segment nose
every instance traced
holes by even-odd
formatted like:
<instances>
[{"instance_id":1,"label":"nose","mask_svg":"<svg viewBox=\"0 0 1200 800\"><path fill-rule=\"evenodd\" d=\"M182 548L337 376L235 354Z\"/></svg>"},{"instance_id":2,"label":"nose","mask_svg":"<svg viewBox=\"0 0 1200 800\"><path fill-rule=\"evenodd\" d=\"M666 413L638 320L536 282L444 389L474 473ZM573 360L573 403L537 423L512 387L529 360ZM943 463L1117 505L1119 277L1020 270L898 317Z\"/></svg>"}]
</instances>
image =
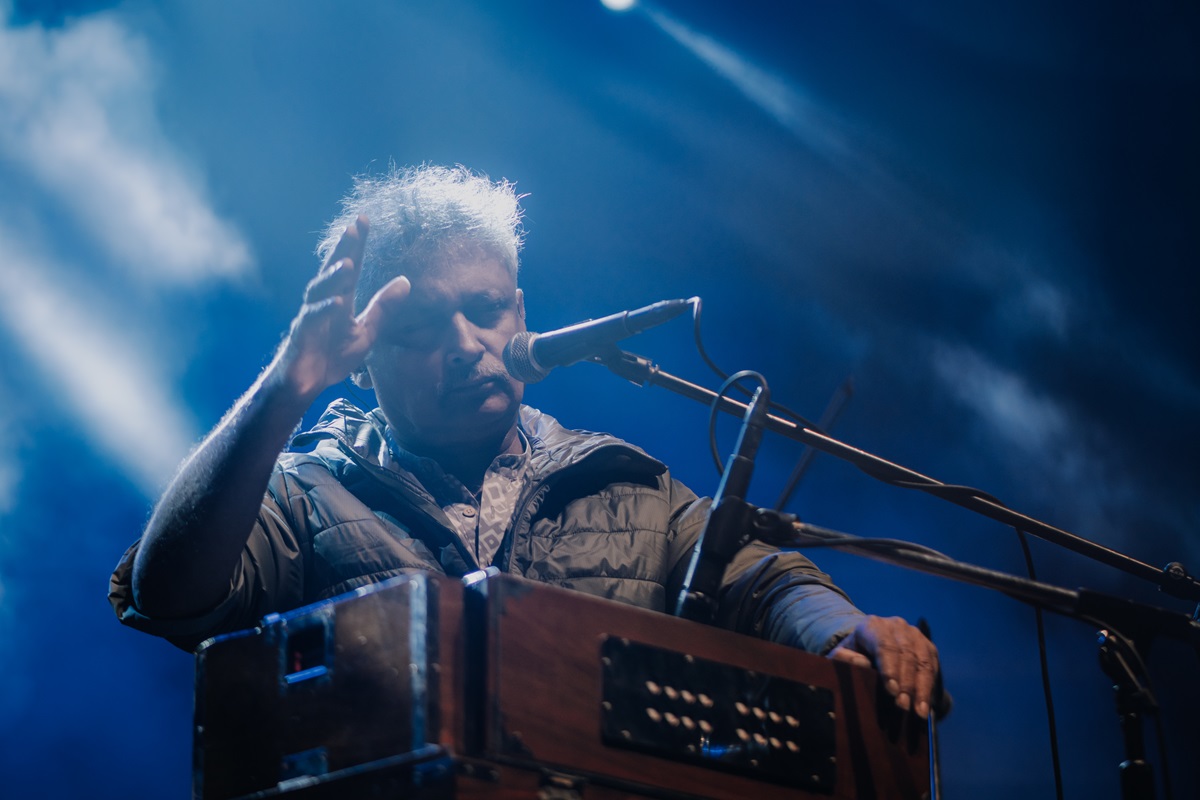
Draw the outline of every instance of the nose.
<instances>
[{"instance_id":1,"label":"nose","mask_svg":"<svg viewBox=\"0 0 1200 800\"><path fill-rule=\"evenodd\" d=\"M479 329L461 312L456 312L451 321L447 351L447 360L453 364L472 364L480 359L485 351L485 347L479 336Z\"/></svg>"}]
</instances>

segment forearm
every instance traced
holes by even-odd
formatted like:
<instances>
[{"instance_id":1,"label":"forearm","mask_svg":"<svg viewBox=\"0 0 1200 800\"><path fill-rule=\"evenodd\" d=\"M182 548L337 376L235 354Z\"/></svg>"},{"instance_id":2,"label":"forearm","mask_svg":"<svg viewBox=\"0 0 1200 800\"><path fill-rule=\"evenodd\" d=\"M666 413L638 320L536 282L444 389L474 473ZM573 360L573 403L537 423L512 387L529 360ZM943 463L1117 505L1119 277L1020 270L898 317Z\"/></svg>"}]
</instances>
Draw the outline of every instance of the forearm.
<instances>
[{"instance_id":1,"label":"forearm","mask_svg":"<svg viewBox=\"0 0 1200 800\"><path fill-rule=\"evenodd\" d=\"M395 312L407 297L411 286L405 277L395 278L377 292L360 315L354 316L354 296L368 224L362 216L347 229L315 278L306 287L304 302L284 342L270 366L180 468L153 513L132 564L130 582L136 610L149 617L180 618L204 612L224 599L262 504L275 461L307 409L320 392L343 379L360 364L375 339L383 317Z\"/></svg>"},{"instance_id":2,"label":"forearm","mask_svg":"<svg viewBox=\"0 0 1200 800\"><path fill-rule=\"evenodd\" d=\"M825 653L858 624L864 616L832 582L829 577L799 553L778 551L760 543L752 543L737 555L726 574L722 600L722 621L726 626L773 641L817 653Z\"/></svg>"},{"instance_id":3,"label":"forearm","mask_svg":"<svg viewBox=\"0 0 1200 800\"><path fill-rule=\"evenodd\" d=\"M740 550L727 567L722 584L717 624L730 629L814 652L826 652L864 616L833 583L830 578L799 553L789 553L755 540ZM672 526L675 530L671 579L668 583L668 605L672 607L686 573L692 550L697 544L705 527L710 505L707 499L696 501L690 492L679 492L682 503L673 515Z\"/></svg>"},{"instance_id":4,"label":"forearm","mask_svg":"<svg viewBox=\"0 0 1200 800\"><path fill-rule=\"evenodd\" d=\"M174 618L201 613L221 601L228 592L232 576L258 514L274 464L312 399L280 379L277 358L181 466L157 505L146 528L132 570L134 601L141 612L151 617Z\"/></svg>"}]
</instances>

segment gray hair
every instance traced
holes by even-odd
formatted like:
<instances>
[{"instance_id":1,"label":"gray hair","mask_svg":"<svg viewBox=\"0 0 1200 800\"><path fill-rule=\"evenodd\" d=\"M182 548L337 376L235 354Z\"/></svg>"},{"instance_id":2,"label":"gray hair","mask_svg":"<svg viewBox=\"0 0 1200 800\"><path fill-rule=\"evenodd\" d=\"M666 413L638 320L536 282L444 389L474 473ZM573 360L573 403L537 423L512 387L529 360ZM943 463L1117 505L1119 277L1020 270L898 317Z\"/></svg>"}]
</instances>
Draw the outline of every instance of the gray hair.
<instances>
[{"instance_id":1,"label":"gray hair","mask_svg":"<svg viewBox=\"0 0 1200 800\"><path fill-rule=\"evenodd\" d=\"M425 164L401 168L392 163L384 176L361 175L354 178L353 190L342 200L342 213L329 224L316 251L323 262L347 227L361 214L368 217L370 225L356 297L356 307L361 308L389 279L402 274L416 275L460 256L483 254L497 258L515 278L518 270L518 253L523 243L522 214L514 185L506 180L495 182L462 166L448 167Z\"/></svg>"}]
</instances>

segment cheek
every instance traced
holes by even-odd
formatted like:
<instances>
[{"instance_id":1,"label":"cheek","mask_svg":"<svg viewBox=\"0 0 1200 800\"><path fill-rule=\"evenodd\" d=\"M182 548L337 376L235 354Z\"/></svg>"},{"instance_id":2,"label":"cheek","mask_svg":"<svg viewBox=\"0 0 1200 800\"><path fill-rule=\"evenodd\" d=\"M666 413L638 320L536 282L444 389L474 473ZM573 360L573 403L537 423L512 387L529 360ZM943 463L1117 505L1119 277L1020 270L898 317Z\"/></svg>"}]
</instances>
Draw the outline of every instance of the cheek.
<instances>
[{"instance_id":1,"label":"cheek","mask_svg":"<svg viewBox=\"0 0 1200 800\"><path fill-rule=\"evenodd\" d=\"M488 345L490 350L500 354L516 334L526 330L522 320L514 314L512 319L488 332Z\"/></svg>"},{"instance_id":2,"label":"cheek","mask_svg":"<svg viewBox=\"0 0 1200 800\"><path fill-rule=\"evenodd\" d=\"M385 381L394 376L417 376L428 371L430 365L434 360L429 352L397 345L390 344L373 348L366 358L366 363L374 372L382 377Z\"/></svg>"},{"instance_id":3,"label":"cheek","mask_svg":"<svg viewBox=\"0 0 1200 800\"><path fill-rule=\"evenodd\" d=\"M367 363L376 391L403 402L408 402L408 398L416 398L423 394L434 392L432 387L441 379L435 360L393 347L385 351L368 358Z\"/></svg>"}]
</instances>

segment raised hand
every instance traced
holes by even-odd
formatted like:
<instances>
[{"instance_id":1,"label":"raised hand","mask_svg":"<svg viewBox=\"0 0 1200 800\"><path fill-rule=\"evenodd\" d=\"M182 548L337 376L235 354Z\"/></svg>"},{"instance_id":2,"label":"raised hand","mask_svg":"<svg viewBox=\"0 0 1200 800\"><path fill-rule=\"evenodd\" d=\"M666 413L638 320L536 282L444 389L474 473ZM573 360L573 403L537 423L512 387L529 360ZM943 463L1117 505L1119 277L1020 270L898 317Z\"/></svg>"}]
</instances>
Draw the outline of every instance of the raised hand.
<instances>
[{"instance_id":1,"label":"raised hand","mask_svg":"<svg viewBox=\"0 0 1200 800\"><path fill-rule=\"evenodd\" d=\"M408 279L402 276L392 280L374 295L360 314L354 315L354 296L361 269L364 247L369 228L367 219L361 216L348 226L317 275L307 286L303 306L295 319L273 366L277 378L306 400L311 400L328 387L342 380L360 365L376 339L381 321L386 314L395 313L412 288Z\"/></svg>"},{"instance_id":2,"label":"raised hand","mask_svg":"<svg viewBox=\"0 0 1200 800\"><path fill-rule=\"evenodd\" d=\"M163 495L148 524L131 570L132 589L139 612L151 617L178 618L196 615L216 605L227 595L236 566L255 523L275 460L290 438L308 405L326 388L342 380L360 365L374 342L383 318L401 306L412 288L406 278L398 277L379 290L359 316L354 316L354 297L369 224L362 216L347 228L323 267L307 287L304 303L274 361L186 460Z\"/></svg>"}]
</instances>

